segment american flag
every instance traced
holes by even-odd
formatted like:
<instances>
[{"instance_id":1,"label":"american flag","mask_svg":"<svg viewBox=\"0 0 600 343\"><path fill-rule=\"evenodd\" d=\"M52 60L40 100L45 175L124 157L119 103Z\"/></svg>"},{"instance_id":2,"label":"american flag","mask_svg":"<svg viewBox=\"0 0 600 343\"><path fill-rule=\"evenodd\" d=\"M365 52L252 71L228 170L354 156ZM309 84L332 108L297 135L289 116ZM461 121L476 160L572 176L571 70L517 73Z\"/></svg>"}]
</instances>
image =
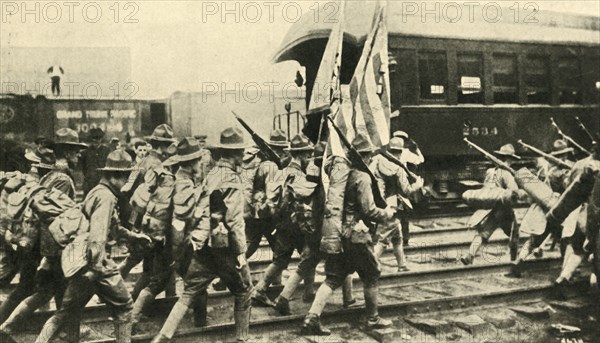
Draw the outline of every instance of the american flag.
<instances>
[{"instance_id":1,"label":"american flag","mask_svg":"<svg viewBox=\"0 0 600 343\"><path fill-rule=\"evenodd\" d=\"M362 53L350 85L350 95L352 106L352 123L355 131L369 138L375 147L380 147L388 144L390 137L390 113L388 55L388 35L386 21L386 5L379 2L376 7L371 31L367 37Z\"/></svg>"}]
</instances>

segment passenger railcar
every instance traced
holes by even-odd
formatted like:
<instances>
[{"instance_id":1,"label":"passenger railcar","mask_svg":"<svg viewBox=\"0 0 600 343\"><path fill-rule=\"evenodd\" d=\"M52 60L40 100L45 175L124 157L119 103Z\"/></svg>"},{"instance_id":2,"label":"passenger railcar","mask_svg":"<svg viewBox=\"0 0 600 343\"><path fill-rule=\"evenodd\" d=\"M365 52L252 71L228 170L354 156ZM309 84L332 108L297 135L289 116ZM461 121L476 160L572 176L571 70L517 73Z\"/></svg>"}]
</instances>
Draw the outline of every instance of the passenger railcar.
<instances>
[{"instance_id":1,"label":"passenger railcar","mask_svg":"<svg viewBox=\"0 0 600 343\"><path fill-rule=\"evenodd\" d=\"M563 131L588 149L592 143L578 126L573 116L578 116L591 132L597 132L600 126L600 18L540 11L535 8L521 8L518 19L514 8L501 8L501 16L492 18L479 7L471 16L463 9L463 16L451 22L444 16L431 11L427 15L406 13L406 5L399 1L388 1L391 101L392 111L397 111L391 122L391 130L405 130L419 145L427 159L421 171L432 188L434 196L440 199L457 199L461 194L460 180L481 180L486 166L481 157L464 144L463 136L491 151L506 143L512 143L519 149L516 141L520 139L548 151L559 134L551 126L550 118L554 118ZM321 57L336 15L330 4L320 7L320 15L309 13L291 27L274 57L274 63L294 59L306 68L307 95L311 92ZM370 23L375 2L347 1L341 82L348 85L360 54Z\"/></svg>"}]
</instances>

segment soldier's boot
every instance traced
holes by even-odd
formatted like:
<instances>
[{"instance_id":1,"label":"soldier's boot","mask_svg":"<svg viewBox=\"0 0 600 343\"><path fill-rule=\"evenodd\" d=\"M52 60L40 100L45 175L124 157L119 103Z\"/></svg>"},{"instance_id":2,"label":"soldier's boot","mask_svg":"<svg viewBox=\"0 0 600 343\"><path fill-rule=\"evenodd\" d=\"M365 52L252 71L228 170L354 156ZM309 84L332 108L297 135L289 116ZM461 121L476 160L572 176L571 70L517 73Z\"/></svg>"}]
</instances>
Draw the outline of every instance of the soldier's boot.
<instances>
[{"instance_id":1,"label":"soldier's boot","mask_svg":"<svg viewBox=\"0 0 600 343\"><path fill-rule=\"evenodd\" d=\"M343 284L342 284L343 306L345 308L360 306L360 305L354 297L353 294L353 286L352 275L348 275L345 279Z\"/></svg>"},{"instance_id":2,"label":"soldier's boot","mask_svg":"<svg viewBox=\"0 0 600 343\"><path fill-rule=\"evenodd\" d=\"M283 297L287 299L291 299L297 288L303 278L298 273L294 271L286 281L285 285L282 291L279 296L279 297Z\"/></svg>"},{"instance_id":3,"label":"soldier's boot","mask_svg":"<svg viewBox=\"0 0 600 343\"><path fill-rule=\"evenodd\" d=\"M17 323L28 317L29 315L33 313L33 310L28 306L26 302L21 302L15 309L8 319L0 326L0 332L5 333L9 335L13 333L16 327ZM5 341L0 340L1 343Z\"/></svg>"},{"instance_id":4,"label":"soldier's boot","mask_svg":"<svg viewBox=\"0 0 600 343\"><path fill-rule=\"evenodd\" d=\"M583 256L573 252L570 254L565 256L565 262L557 281L564 279L569 281L573 275L575 271L579 266L583 260Z\"/></svg>"},{"instance_id":5,"label":"soldier's boot","mask_svg":"<svg viewBox=\"0 0 600 343\"><path fill-rule=\"evenodd\" d=\"M331 334L331 331L321 326L320 319L320 315L309 312L305 318L302 329L300 334L310 336L314 335L319 336L327 336Z\"/></svg>"},{"instance_id":6,"label":"soldier's boot","mask_svg":"<svg viewBox=\"0 0 600 343\"><path fill-rule=\"evenodd\" d=\"M140 321L144 310L154 301L155 297L151 292L144 288L140 293L134 303L133 308L131 315L132 331L133 329L134 334L138 334L138 324Z\"/></svg>"},{"instance_id":7,"label":"soldier's boot","mask_svg":"<svg viewBox=\"0 0 600 343\"><path fill-rule=\"evenodd\" d=\"M473 262L474 257L475 257L482 246L483 244L483 239L478 233L474 238L469 248L469 252L465 255L460 258L461 262L465 265L471 265Z\"/></svg>"},{"instance_id":8,"label":"soldier's boot","mask_svg":"<svg viewBox=\"0 0 600 343\"><path fill-rule=\"evenodd\" d=\"M278 313L282 315L291 315L291 312L289 304L289 300L281 295L276 299L276 303L275 308Z\"/></svg>"},{"instance_id":9,"label":"soldier's boot","mask_svg":"<svg viewBox=\"0 0 600 343\"><path fill-rule=\"evenodd\" d=\"M524 244L521 249L517 258L512 262L510 272L505 276L511 277L518 278L522 277L523 261L532 253L533 242L530 237Z\"/></svg>"},{"instance_id":10,"label":"soldier's boot","mask_svg":"<svg viewBox=\"0 0 600 343\"><path fill-rule=\"evenodd\" d=\"M313 302L315 297L314 282L314 273L311 273L310 275L304 278L304 290L303 297L302 299L304 303L311 303Z\"/></svg>"},{"instance_id":11,"label":"soldier's boot","mask_svg":"<svg viewBox=\"0 0 600 343\"><path fill-rule=\"evenodd\" d=\"M181 321L185 316L189 307L179 302L177 302L173 307L160 332L154 339L163 339L156 342L168 342L173 337L178 326ZM159 338L159 336L163 336L165 338Z\"/></svg>"},{"instance_id":12,"label":"soldier's boot","mask_svg":"<svg viewBox=\"0 0 600 343\"><path fill-rule=\"evenodd\" d=\"M404 252L404 249L402 241L398 244L395 244L393 247L394 256L395 256L398 266L398 272L402 272L409 271L409 269L406 264L406 260Z\"/></svg>"},{"instance_id":13,"label":"soldier's boot","mask_svg":"<svg viewBox=\"0 0 600 343\"><path fill-rule=\"evenodd\" d=\"M128 321L115 320L114 322L115 338L115 343L131 343L132 327L132 322Z\"/></svg>"},{"instance_id":14,"label":"soldier's boot","mask_svg":"<svg viewBox=\"0 0 600 343\"><path fill-rule=\"evenodd\" d=\"M368 315L367 326L370 329L384 328L392 326L393 323L389 320L384 319L379 316L378 311L378 286L369 286L364 288L364 295L367 314Z\"/></svg>"},{"instance_id":15,"label":"soldier's boot","mask_svg":"<svg viewBox=\"0 0 600 343\"><path fill-rule=\"evenodd\" d=\"M259 306L263 306L274 307L275 305L271 299L267 295L267 289L279 273L279 269L273 264L270 264L264 272L264 276L258 283L255 288L255 292L252 296L253 304Z\"/></svg>"},{"instance_id":16,"label":"soldier's boot","mask_svg":"<svg viewBox=\"0 0 600 343\"><path fill-rule=\"evenodd\" d=\"M250 316L251 308L244 310L238 310L234 311L234 319L236 331L236 338L237 342L246 342L249 336L249 332Z\"/></svg>"},{"instance_id":17,"label":"soldier's boot","mask_svg":"<svg viewBox=\"0 0 600 343\"><path fill-rule=\"evenodd\" d=\"M208 296L207 292L205 292L198 296L193 308L194 312L194 325L197 327L203 327L207 325L207 306Z\"/></svg>"}]
</instances>

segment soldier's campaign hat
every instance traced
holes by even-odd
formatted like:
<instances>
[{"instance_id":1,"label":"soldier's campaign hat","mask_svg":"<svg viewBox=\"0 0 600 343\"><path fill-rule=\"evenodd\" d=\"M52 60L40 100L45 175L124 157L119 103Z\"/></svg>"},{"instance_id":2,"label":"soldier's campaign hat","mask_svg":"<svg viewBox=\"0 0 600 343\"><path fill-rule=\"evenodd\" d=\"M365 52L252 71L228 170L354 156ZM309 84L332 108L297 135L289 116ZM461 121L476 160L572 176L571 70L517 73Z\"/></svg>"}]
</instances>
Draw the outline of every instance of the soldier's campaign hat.
<instances>
[{"instance_id":1,"label":"soldier's campaign hat","mask_svg":"<svg viewBox=\"0 0 600 343\"><path fill-rule=\"evenodd\" d=\"M175 140L172 128L167 124L161 124L156 127L151 135L146 137L146 139L150 141L151 140L163 142L171 142L175 141Z\"/></svg>"},{"instance_id":2,"label":"soldier's campaign hat","mask_svg":"<svg viewBox=\"0 0 600 343\"><path fill-rule=\"evenodd\" d=\"M36 153L39 158L39 162L32 164L32 167L39 168L50 169L55 169L56 158L52 150L46 149L41 149Z\"/></svg>"},{"instance_id":3,"label":"soldier's campaign hat","mask_svg":"<svg viewBox=\"0 0 600 343\"><path fill-rule=\"evenodd\" d=\"M291 139L289 148L285 148L284 150L292 152L310 151L314 151L314 146L312 144L306 136L302 134L298 134Z\"/></svg>"},{"instance_id":4,"label":"soldier's campaign hat","mask_svg":"<svg viewBox=\"0 0 600 343\"><path fill-rule=\"evenodd\" d=\"M177 154L175 155L178 161L181 162L190 161L203 158L204 152L199 142L195 138L191 137L185 137L177 146Z\"/></svg>"},{"instance_id":5,"label":"soldier's campaign hat","mask_svg":"<svg viewBox=\"0 0 600 343\"><path fill-rule=\"evenodd\" d=\"M504 145L498 150L494 151L495 154L508 157L511 157L515 159L521 159L520 157L516 155L516 153L515 149L513 145L509 143Z\"/></svg>"},{"instance_id":6,"label":"soldier's campaign hat","mask_svg":"<svg viewBox=\"0 0 600 343\"><path fill-rule=\"evenodd\" d=\"M132 165L132 158L128 153L121 149L117 149L109 154L107 157L104 168L99 168L98 171L113 172L124 172L131 171L134 169Z\"/></svg>"},{"instance_id":7,"label":"soldier's campaign hat","mask_svg":"<svg viewBox=\"0 0 600 343\"><path fill-rule=\"evenodd\" d=\"M87 145L79 142L79 136L77 132L71 129L67 128L60 128L56 133L55 142L54 147L66 146L70 146L75 147L82 149L87 148Z\"/></svg>"},{"instance_id":8,"label":"soldier's campaign hat","mask_svg":"<svg viewBox=\"0 0 600 343\"><path fill-rule=\"evenodd\" d=\"M392 137L389 142L389 150L392 151L403 151L404 147L404 141L402 138L398 137Z\"/></svg>"},{"instance_id":9,"label":"soldier's campaign hat","mask_svg":"<svg viewBox=\"0 0 600 343\"><path fill-rule=\"evenodd\" d=\"M277 130L272 131L269 139L268 144L272 146L283 147L289 147L289 143L287 139L285 132L279 129L275 129Z\"/></svg>"},{"instance_id":10,"label":"soldier's campaign hat","mask_svg":"<svg viewBox=\"0 0 600 343\"><path fill-rule=\"evenodd\" d=\"M374 152L374 148L369 140L363 135L362 134L358 134L354 139L352 142L352 145L357 152L361 153Z\"/></svg>"},{"instance_id":11,"label":"soldier's campaign hat","mask_svg":"<svg viewBox=\"0 0 600 343\"><path fill-rule=\"evenodd\" d=\"M395 131L392 136L395 137L407 139L409 138L408 134L406 132L402 131L398 130L400 131Z\"/></svg>"},{"instance_id":12,"label":"soldier's campaign hat","mask_svg":"<svg viewBox=\"0 0 600 343\"><path fill-rule=\"evenodd\" d=\"M46 152L48 151L53 154L52 148L48 146L44 146L43 144L39 144L38 148L32 149L27 149L25 154L24 155L25 158L29 161L35 163L39 163L41 159L41 155Z\"/></svg>"},{"instance_id":13,"label":"soldier's campaign hat","mask_svg":"<svg viewBox=\"0 0 600 343\"><path fill-rule=\"evenodd\" d=\"M567 142L566 141L561 139L554 140L552 152L550 154L554 156L557 156L572 152L575 150L571 147L569 147Z\"/></svg>"},{"instance_id":14,"label":"soldier's campaign hat","mask_svg":"<svg viewBox=\"0 0 600 343\"><path fill-rule=\"evenodd\" d=\"M231 127L224 130L221 134L219 143L213 145L213 148L221 149L234 150L245 150L248 146L244 141L243 133L240 129Z\"/></svg>"},{"instance_id":15,"label":"soldier's campaign hat","mask_svg":"<svg viewBox=\"0 0 600 343\"><path fill-rule=\"evenodd\" d=\"M93 128L89 130L89 138L92 140L101 140L103 137L104 139L105 134L103 130L99 128Z\"/></svg>"},{"instance_id":16,"label":"soldier's campaign hat","mask_svg":"<svg viewBox=\"0 0 600 343\"><path fill-rule=\"evenodd\" d=\"M253 145L246 148L245 148L243 161L245 162L249 162L252 160L259 154L260 150L257 145Z\"/></svg>"}]
</instances>

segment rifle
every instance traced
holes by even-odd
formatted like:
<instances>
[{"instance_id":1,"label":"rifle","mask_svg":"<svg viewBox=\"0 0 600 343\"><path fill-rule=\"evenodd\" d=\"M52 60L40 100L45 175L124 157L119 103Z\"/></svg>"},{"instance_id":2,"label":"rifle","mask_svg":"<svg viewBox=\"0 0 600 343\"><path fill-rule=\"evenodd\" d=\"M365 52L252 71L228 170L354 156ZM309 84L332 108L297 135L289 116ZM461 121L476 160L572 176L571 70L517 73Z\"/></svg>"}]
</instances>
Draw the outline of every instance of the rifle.
<instances>
[{"instance_id":1,"label":"rifle","mask_svg":"<svg viewBox=\"0 0 600 343\"><path fill-rule=\"evenodd\" d=\"M233 111L232 113L238 121L245 129L251 136L253 140L258 147L261 152L265 157L266 159L275 163L279 169L282 169L283 167L281 159L277 154L268 144L264 139L259 136L256 132L252 130L248 124Z\"/></svg>"},{"instance_id":2,"label":"rifle","mask_svg":"<svg viewBox=\"0 0 600 343\"><path fill-rule=\"evenodd\" d=\"M353 165L359 170L364 172L368 174L371 180L371 185L375 203L377 207L386 208L387 204L385 200L381 194L378 187L377 181L374 175L363 160L359 153L357 152L341 131L335 124L332 118L328 116L333 128L337 133L341 141L348 151L348 158Z\"/></svg>"},{"instance_id":3,"label":"rifle","mask_svg":"<svg viewBox=\"0 0 600 343\"><path fill-rule=\"evenodd\" d=\"M583 123L577 115L572 114L572 115L577 122L579 127L584 131L592 142L594 144L596 144L596 140L595 139L591 133Z\"/></svg>"},{"instance_id":4,"label":"rifle","mask_svg":"<svg viewBox=\"0 0 600 343\"><path fill-rule=\"evenodd\" d=\"M513 169L507 164L501 160L489 153L484 149L473 143L466 138L462 139L471 147L475 149L484 155L484 156L498 167L506 170L512 174L513 175L517 174L515 173L517 172Z\"/></svg>"},{"instance_id":5,"label":"rifle","mask_svg":"<svg viewBox=\"0 0 600 343\"><path fill-rule=\"evenodd\" d=\"M553 127L554 127L560 136L561 136L570 143L581 151L586 153L590 155L593 154L588 150L586 149L575 141L570 137L563 133L556 123L552 117L550 119Z\"/></svg>"},{"instance_id":6,"label":"rifle","mask_svg":"<svg viewBox=\"0 0 600 343\"><path fill-rule=\"evenodd\" d=\"M521 140L518 140L518 143L526 149L531 151L540 156L544 158L550 162L554 164L562 167L567 169L571 169L572 165L550 154L544 152L540 150L535 147L525 143Z\"/></svg>"}]
</instances>

